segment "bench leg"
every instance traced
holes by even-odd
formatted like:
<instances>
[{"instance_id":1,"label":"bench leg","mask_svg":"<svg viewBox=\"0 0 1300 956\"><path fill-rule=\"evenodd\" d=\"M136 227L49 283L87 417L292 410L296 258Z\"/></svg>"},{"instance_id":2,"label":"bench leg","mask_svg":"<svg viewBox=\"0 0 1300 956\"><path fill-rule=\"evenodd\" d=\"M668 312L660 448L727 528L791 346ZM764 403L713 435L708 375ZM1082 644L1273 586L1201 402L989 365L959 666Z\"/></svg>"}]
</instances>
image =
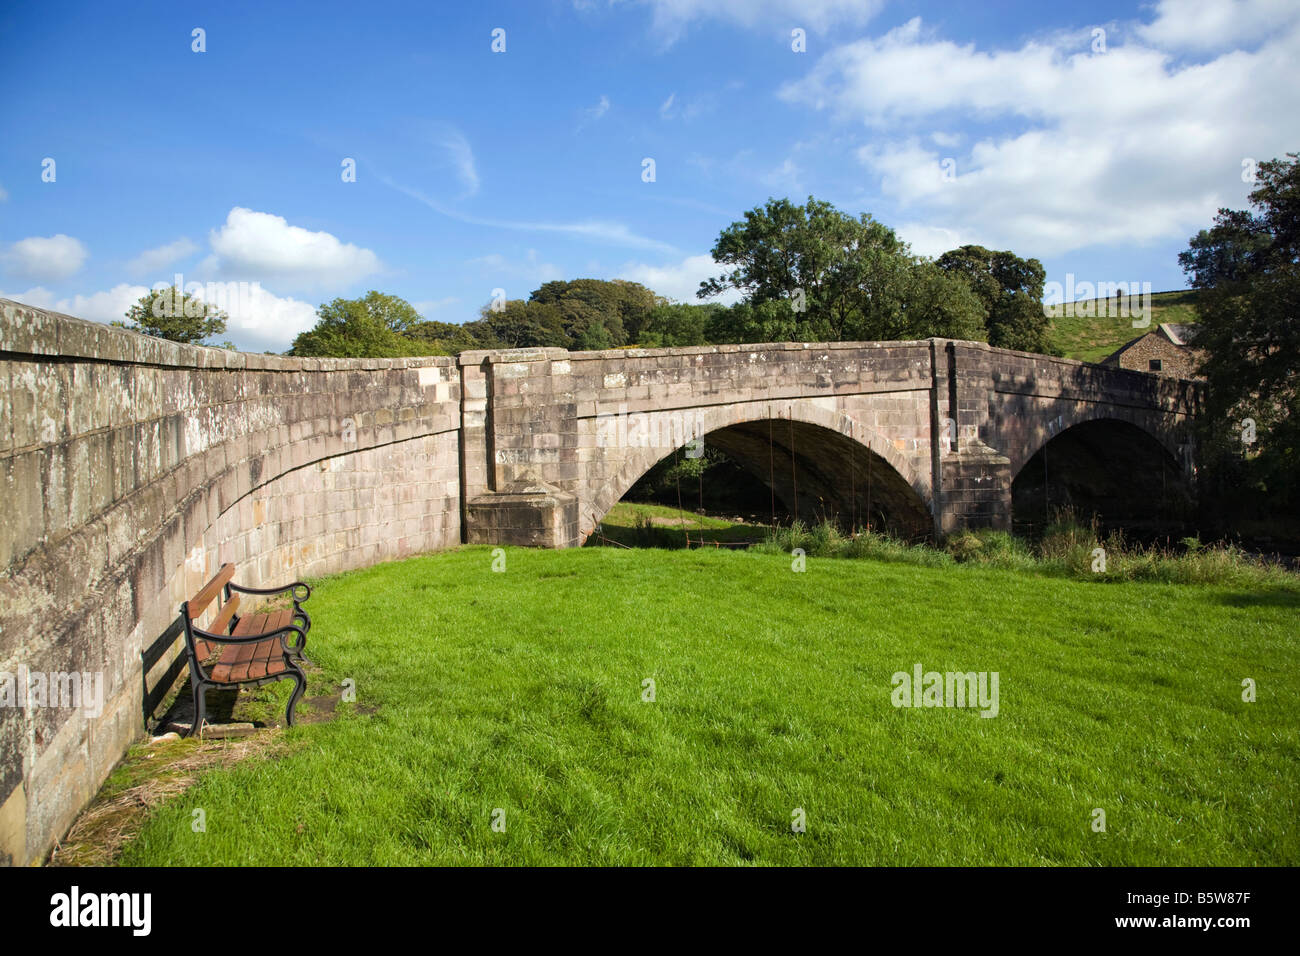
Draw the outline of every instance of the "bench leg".
<instances>
[{"instance_id":1,"label":"bench leg","mask_svg":"<svg viewBox=\"0 0 1300 956\"><path fill-rule=\"evenodd\" d=\"M299 613L294 619L295 624L301 619L303 632L296 644L292 646L292 653L295 658L305 664L314 665L312 661L305 656L304 648L306 641L306 636L311 626L310 620L305 611L299 611Z\"/></svg>"},{"instance_id":2,"label":"bench leg","mask_svg":"<svg viewBox=\"0 0 1300 956\"><path fill-rule=\"evenodd\" d=\"M190 736L201 735L203 724L205 720L205 693L206 685L201 681L196 681L192 680L192 689L194 716Z\"/></svg>"},{"instance_id":3,"label":"bench leg","mask_svg":"<svg viewBox=\"0 0 1300 956\"><path fill-rule=\"evenodd\" d=\"M297 704L304 694L307 686L306 677L300 669L294 667L291 672L296 685L288 703L286 711L286 721L288 726L293 726L295 711Z\"/></svg>"}]
</instances>

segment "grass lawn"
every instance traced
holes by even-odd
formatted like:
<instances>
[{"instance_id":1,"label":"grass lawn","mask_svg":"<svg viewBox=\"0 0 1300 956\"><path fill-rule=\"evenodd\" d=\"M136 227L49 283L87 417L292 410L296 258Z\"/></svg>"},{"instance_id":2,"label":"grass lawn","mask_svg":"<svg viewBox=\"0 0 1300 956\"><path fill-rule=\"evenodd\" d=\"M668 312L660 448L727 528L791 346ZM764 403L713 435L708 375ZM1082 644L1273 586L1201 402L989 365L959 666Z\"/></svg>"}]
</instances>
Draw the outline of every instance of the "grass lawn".
<instances>
[{"instance_id":1,"label":"grass lawn","mask_svg":"<svg viewBox=\"0 0 1300 956\"><path fill-rule=\"evenodd\" d=\"M763 541L769 532L768 524L738 523L728 518L698 514L690 510L650 503L621 501L613 506L601 521L601 535L609 541L589 540L589 546L600 546L615 542L631 547L656 547L679 548L690 547L712 546L716 544L753 543Z\"/></svg>"},{"instance_id":2,"label":"grass lawn","mask_svg":"<svg viewBox=\"0 0 1300 956\"><path fill-rule=\"evenodd\" d=\"M1051 320L1048 338L1052 345L1061 347L1064 357L1096 362L1100 361L1131 340L1155 330L1160 323L1194 324L1199 320L1195 308L1196 293L1193 289L1156 294L1151 297L1151 324L1144 328L1132 328L1133 318L1106 314L1106 301L1093 299L1091 316L1061 316Z\"/></svg>"},{"instance_id":3,"label":"grass lawn","mask_svg":"<svg viewBox=\"0 0 1300 956\"><path fill-rule=\"evenodd\" d=\"M506 572L493 573L491 548L467 548L328 578L313 595L311 653L335 682L354 678L359 700L379 711L282 731L284 749L271 758L203 772L196 786L157 808L119 862L156 865L265 864L1297 864L1300 860L1298 588L1242 590L1160 584L1078 581L972 566L927 568L862 560L808 559L806 573L792 573L790 557L747 552L584 549L556 552L508 549ZM1001 711L993 720L963 709L895 709L890 676L919 662L935 671L998 671ZM1258 682L1258 701L1241 701L1245 676ZM795 808L806 811L806 833L791 832ZM1094 807L1106 812L1106 832L1091 830ZM206 813L206 832L192 832L192 813ZM655 702L642 701L645 678L655 680ZM504 833L491 827L496 808L504 810Z\"/></svg>"}]
</instances>

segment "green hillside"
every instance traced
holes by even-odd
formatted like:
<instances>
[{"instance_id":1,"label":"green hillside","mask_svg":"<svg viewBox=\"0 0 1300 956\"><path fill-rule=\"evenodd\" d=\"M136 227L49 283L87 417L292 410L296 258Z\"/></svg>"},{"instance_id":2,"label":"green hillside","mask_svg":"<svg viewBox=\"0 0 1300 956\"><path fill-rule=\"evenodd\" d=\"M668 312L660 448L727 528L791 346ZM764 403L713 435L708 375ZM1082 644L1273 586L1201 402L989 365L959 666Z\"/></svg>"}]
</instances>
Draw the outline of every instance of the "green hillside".
<instances>
[{"instance_id":1,"label":"green hillside","mask_svg":"<svg viewBox=\"0 0 1300 956\"><path fill-rule=\"evenodd\" d=\"M1195 308L1196 290L1184 290L1154 294L1151 298L1151 325L1147 328L1133 328L1131 317L1097 314L1106 312L1104 300L1092 300L1092 316L1066 315L1052 320L1049 334L1051 344L1059 349L1064 356L1089 361L1100 361L1126 343L1165 322L1185 324L1193 324L1198 320Z\"/></svg>"}]
</instances>

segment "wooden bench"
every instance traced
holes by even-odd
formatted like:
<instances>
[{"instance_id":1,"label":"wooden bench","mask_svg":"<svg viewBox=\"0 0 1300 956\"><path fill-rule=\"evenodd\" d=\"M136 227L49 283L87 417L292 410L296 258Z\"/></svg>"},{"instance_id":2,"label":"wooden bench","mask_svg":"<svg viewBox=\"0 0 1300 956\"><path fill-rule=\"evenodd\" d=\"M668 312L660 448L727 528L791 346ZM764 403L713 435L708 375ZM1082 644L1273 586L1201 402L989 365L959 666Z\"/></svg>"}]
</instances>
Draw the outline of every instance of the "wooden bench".
<instances>
[{"instance_id":1,"label":"wooden bench","mask_svg":"<svg viewBox=\"0 0 1300 956\"><path fill-rule=\"evenodd\" d=\"M297 682L286 709L286 724L293 726L295 708L306 689L306 678L299 663L307 661L303 652L311 622L302 604L310 595L310 588L299 581L281 588L255 589L233 584L234 564L223 564L216 575L191 599L180 606L189 663L195 714L191 734L200 733L206 716L205 693L209 687L249 684L259 685L286 678ZM239 614L242 593L266 597L290 595L293 607L263 613ZM219 595L225 597L208 629L200 628L195 622Z\"/></svg>"}]
</instances>

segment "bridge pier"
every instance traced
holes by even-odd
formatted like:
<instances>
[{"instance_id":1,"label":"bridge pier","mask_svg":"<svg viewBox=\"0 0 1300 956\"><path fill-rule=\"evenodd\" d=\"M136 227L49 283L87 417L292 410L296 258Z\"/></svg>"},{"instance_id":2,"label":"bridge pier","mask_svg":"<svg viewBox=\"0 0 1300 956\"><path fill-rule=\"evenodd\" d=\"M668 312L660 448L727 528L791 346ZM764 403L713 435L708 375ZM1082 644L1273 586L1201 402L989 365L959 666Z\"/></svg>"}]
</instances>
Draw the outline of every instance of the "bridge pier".
<instances>
[{"instance_id":1,"label":"bridge pier","mask_svg":"<svg viewBox=\"0 0 1300 956\"><path fill-rule=\"evenodd\" d=\"M930 339L933 494L931 502L935 539L966 529L991 528L1010 531L1012 523L1012 473L1009 459L980 438L990 434L990 410L994 405L995 354L985 350L958 350L964 343L941 339Z\"/></svg>"},{"instance_id":2,"label":"bridge pier","mask_svg":"<svg viewBox=\"0 0 1300 956\"><path fill-rule=\"evenodd\" d=\"M965 447L941 460L939 491L936 496L935 533L937 539L961 530L987 528L1010 531L1012 524L1012 477L1009 459L976 439L967 442Z\"/></svg>"},{"instance_id":3,"label":"bridge pier","mask_svg":"<svg viewBox=\"0 0 1300 956\"><path fill-rule=\"evenodd\" d=\"M467 502L466 542L470 544L504 544L555 549L569 547L578 541L579 527L578 497L540 480L520 479L510 484L506 489L477 496Z\"/></svg>"}]
</instances>

